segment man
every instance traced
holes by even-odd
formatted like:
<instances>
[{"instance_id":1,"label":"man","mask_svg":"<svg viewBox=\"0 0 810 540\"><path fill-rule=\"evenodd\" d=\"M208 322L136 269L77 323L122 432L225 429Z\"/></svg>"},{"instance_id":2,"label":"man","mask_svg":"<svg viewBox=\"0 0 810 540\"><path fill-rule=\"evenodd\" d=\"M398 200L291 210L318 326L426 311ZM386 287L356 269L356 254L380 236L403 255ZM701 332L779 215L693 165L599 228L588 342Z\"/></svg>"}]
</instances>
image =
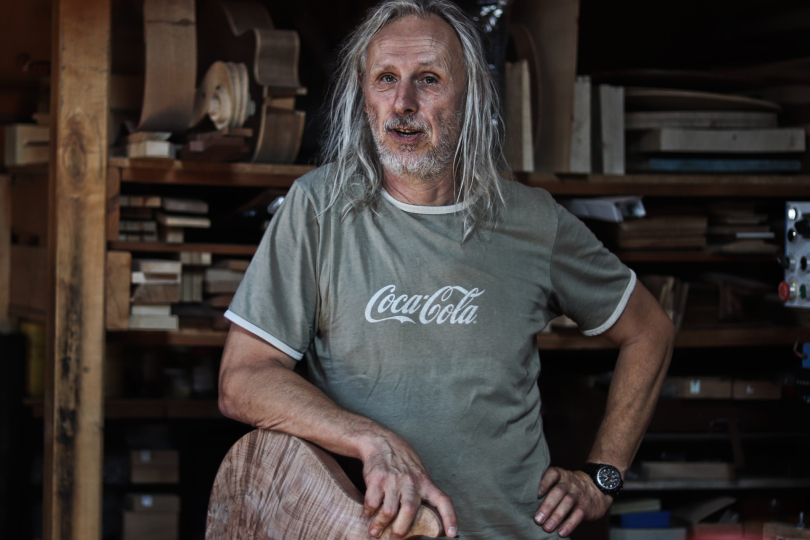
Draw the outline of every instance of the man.
<instances>
[{"instance_id":1,"label":"man","mask_svg":"<svg viewBox=\"0 0 810 540\"><path fill-rule=\"evenodd\" d=\"M421 501L438 508L447 535L473 539L531 539L567 536L582 520L602 517L633 457L654 408L671 353L672 325L649 293L636 283L635 275L601 246L587 229L543 192L501 179L505 167L496 121L498 104L475 29L459 9L446 0L388 0L375 9L348 40L336 80L327 150L329 164L297 180L268 230L227 315L234 322L224 352L220 384L220 407L225 415L262 428L288 432L339 454L362 459L366 485L365 512L372 517L369 533L376 537L391 521L396 536L406 533ZM551 467L543 434L537 381L540 365L534 336L559 312L571 316L588 335L602 334L620 348L605 416L589 458L597 471L569 471ZM305 355L313 385L291 370Z\"/></svg>"}]
</instances>

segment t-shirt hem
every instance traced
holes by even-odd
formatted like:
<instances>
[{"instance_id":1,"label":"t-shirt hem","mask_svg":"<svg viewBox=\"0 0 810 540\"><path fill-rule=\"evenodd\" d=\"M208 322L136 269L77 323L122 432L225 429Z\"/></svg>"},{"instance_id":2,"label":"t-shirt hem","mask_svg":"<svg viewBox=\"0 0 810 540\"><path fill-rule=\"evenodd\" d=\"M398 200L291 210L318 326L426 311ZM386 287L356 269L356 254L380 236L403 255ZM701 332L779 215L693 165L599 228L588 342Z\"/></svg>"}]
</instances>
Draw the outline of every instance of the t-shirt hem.
<instances>
[{"instance_id":1,"label":"t-shirt hem","mask_svg":"<svg viewBox=\"0 0 810 540\"><path fill-rule=\"evenodd\" d=\"M622 314L633 291L637 280L635 272L630 269L631 275L630 280L619 302L614 311L611 315L603 324L596 328L589 330L582 331L582 334L586 336L596 336L606 331L613 326Z\"/></svg>"},{"instance_id":2,"label":"t-shirt hem","mask_svg":"<svg viewBox=\"0 0 810 540\"><path fill-rule=\"evenodd\" d=\"M227 310L224 316L232 322L256 335L269 343L297 361L303 359L303 354L290 347L282 341L236 314L232 310Z\"/></svg>"}]
</instances>

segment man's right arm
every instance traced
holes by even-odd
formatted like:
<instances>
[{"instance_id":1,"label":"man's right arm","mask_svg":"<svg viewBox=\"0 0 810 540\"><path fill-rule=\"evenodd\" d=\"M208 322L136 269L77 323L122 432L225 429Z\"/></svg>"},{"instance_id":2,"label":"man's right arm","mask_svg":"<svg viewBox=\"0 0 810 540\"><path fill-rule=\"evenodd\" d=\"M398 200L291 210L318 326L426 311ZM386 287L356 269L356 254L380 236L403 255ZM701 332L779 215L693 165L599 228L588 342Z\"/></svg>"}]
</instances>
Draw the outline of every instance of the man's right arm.
<instances>
[{"instance_id":1,"label":"man's right arm","mask_svg":"<svg viewBox=\"0 0 810 540\"><path fill-rule=\"evenodd\" d=\"M366 488L364 510L367 516L375 515L368 530L375 538L393 520L392 532L400 538L409 530L421 502L425 501L437 508L442 519L447 536L454 537L457 531L457 520L451 499L434 484L417 454L404 439L374 421L341 408L313 385L293 372L295 360L247 330L233 323L224 349L219 381L219 408L225 416L260 428L284 432L316 444L332 452L362 460Z\"/></svg>"}]
</instances>

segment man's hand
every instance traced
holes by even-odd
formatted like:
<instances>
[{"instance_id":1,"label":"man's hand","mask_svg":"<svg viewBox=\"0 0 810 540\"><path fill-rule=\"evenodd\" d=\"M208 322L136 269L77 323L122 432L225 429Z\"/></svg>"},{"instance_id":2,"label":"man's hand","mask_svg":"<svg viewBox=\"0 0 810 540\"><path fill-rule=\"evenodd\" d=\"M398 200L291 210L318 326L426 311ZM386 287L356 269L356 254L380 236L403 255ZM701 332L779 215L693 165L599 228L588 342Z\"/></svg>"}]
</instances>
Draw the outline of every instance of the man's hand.
<instances>
[{"instance_id":1,"label":"man's hand","mask_svg":"<svg viewBox=\"0 0 810 540\"><path fill-rule=\"evenodd\" d=\"M538 494L541 497L545 495L545 499L538 509L535 515L535 522L543 527L546 532L551 532L557 529L560 537L567 537L583 520L594 520L603 516L613 501L612 497L601 492L588 475L581 471L570 471L555 467L550 467L543 476Z\"/></svg>"},{"instance_id":2,"label":"man's hand","mask_svg":"<svg viewBox=\"0 0 810 540\"><path fill-rule=\"evenodd\" d=\"M456 514L450 498L433 483L416 452L400 437L394 435L375 442L373 451L363 459L364 466L363 473L367 489L365 496L364 512L368 516L374 516L369 527L369 533L374 537L378 537L388 524L393 521L391 532L394 538L401 538L410 530L420 504L425 501L435 507L441 516L446 535L451 538L456 536L458 524Z\"/></svg>"}]
</instances>

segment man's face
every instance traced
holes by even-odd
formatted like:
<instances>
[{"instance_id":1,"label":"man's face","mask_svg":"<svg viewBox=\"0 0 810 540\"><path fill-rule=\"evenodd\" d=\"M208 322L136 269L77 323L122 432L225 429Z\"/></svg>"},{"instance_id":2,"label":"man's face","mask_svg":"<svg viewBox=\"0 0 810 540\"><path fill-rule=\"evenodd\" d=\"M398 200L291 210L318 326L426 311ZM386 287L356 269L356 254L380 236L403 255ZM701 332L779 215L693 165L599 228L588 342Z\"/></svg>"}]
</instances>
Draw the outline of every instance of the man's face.
<instances>
[{"instance_id":1,"label":"man's face","mask_svg":"<svg viewBox=\"0 0 810 540\"><path fill-rule=\"evenodd\" d=\"M432 179L446 173L452 164L461 124L461 102L466 83L461 44L452 28L440 18L432 15L428 19L411 16L389 23L372 40L367 51L366 72L363 84L365 107L374 139L384 168L389 172L427 179Z\"/></svg>"}]
</instances>

